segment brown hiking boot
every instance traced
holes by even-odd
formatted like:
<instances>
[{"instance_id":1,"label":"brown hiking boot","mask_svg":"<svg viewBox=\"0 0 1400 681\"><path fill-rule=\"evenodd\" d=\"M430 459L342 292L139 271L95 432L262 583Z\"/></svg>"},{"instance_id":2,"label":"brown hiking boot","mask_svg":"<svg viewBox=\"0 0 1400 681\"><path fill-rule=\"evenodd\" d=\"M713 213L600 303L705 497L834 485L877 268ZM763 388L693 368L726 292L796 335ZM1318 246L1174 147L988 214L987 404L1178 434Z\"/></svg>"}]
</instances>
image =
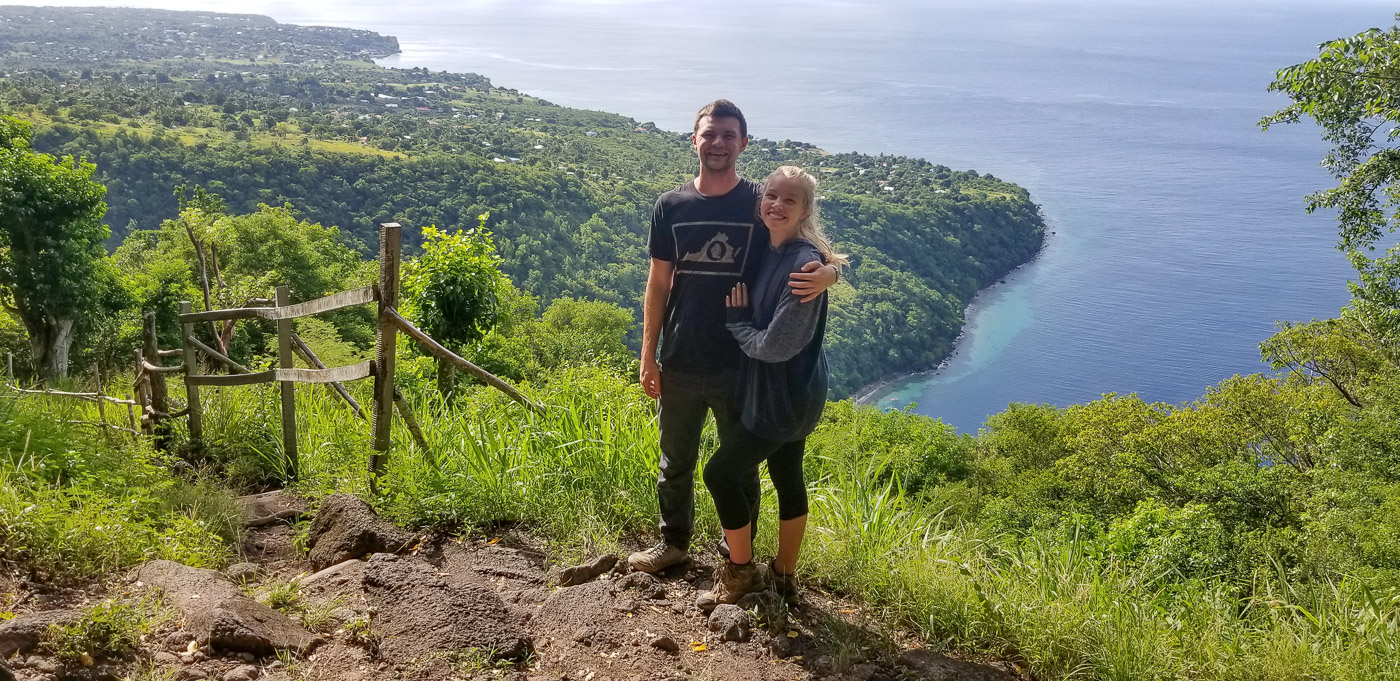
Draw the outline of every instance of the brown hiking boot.
<instances>
[{"instance_id":1,"label":"brown hiking boot","mask_svg":"<svg viewBox=\"0 0 1400 681\"><path fill-rule=\"evenodd\" d=\"M772 559L768 565L769 581L774 591L790 604L796 604L799 600L801 588L797 581L795 572L791 574L781 574L776 567L776 559Z\"/></svg>"},{"instance_id":2,"label":"brown hiking boot","mask_svg":"<svg viewBox=\"0 0 1400 681\"><path fill-rule=\"evenodd\" d=\"M696 605L703 611L708 612L720 604L734 604L746 594L762 590L764 581L763 576L767 568L752 561L741 565L727 561L715 571L713 587L707 591L701 592L697 598Z\"/></svg>"},{"instance_id":3,"label":"brown hiking boot","mask_svg":"<svg viewBox=\"0 0 1400 681\"><path fill-rule=\"evenodd\" d=\"M654 546L647 549L630 554L628 558L628 564L634 570L653 574L686 561L689 557L687 552L671 545L663 540Z\"/></svg>"}]
</instances>

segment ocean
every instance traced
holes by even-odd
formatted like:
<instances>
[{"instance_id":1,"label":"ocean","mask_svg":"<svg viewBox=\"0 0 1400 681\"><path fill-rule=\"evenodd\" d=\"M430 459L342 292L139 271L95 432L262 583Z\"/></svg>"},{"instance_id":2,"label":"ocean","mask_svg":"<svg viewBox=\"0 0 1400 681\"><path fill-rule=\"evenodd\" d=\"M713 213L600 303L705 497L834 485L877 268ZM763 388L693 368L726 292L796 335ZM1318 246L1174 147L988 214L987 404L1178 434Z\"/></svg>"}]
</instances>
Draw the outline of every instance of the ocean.
<instances>
[{"instance_id":1,"label":"ocean","mask_svg":"<svg viewBox=\"0 0 1400 681\"><path fill-rule=\"evenodd\" d=\"M1304 195L1331 185L1319 161L1327 149L1310 124L1260 131L1256 122L1287 101L1266 91L1276 69L1311 58L1319 42L1392 23L1393 6L1364 0L1301 2L1088 2L1083 0L923 2L906 0L684 3L623 0L528 2L323 2L159 0L140 6L260 13L284 22L364 28L399 37L403 53L381 61L386 66L472 72L562 105L616 112L672 130L688 130L697 107L720 96L742 106L757 137L810 141L832 152L894 153L995 175L1028 187L1048 222L1042 255L975 299L955 355L935 372L895 380L866 397L870 403L927 414L971 433L1013 401L1070 405L1118 392L1171 403L1190 402L1230 375L1267 370L1256 349L1280 321L1334 316L1346 302L1349 267L1337 250L1333 216L1304 213Z\"/></svg>"}]
</instances>

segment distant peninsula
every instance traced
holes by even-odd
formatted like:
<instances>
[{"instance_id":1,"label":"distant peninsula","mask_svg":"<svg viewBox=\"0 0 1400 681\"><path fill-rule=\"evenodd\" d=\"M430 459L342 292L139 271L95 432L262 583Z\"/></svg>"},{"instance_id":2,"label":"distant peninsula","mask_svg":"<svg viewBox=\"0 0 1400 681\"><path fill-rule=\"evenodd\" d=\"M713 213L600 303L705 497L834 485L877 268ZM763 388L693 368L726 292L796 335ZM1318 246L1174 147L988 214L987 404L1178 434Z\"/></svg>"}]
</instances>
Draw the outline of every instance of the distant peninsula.
<instances>
[{"instance_id":1,"label":"distant peninsula","mask_svg":"<svg viewBox=\"0 0 1400 681\"><path fill-rule=\"evenodd\" d=\"M72 154L96 163L106 187L113 246L176 215L175 186L200 184L223 198L232 211L251 212L260 204L290 204L304 219L340 226L342 237L367 253L377 222L392 219L404 224L411 249L421 227L470 228L486 212L508 277L543 301L566 297L590 298L639 311L647 260L644 248L647 221L655 196L692 176L696 164L684 131L667 131L620 115L562 107L492 83L482 75L378 67L372 60L399 51L397 39L368 31L283 24L263 16L133 9L0 7L0 108L36 125L35 148L54 154ZM835 397L845 397L883 376L929 369L948 355L964 321L964 309L975 293L1036 256L1046 230L1038 207L1024 188L988 175L903 156L831 154L802 141L753 139L740 172L759 178L781 163L804 166L822 178L823 214L829 229L855 264L834 291L828 341Z\"/></svg>"}]
</instances>

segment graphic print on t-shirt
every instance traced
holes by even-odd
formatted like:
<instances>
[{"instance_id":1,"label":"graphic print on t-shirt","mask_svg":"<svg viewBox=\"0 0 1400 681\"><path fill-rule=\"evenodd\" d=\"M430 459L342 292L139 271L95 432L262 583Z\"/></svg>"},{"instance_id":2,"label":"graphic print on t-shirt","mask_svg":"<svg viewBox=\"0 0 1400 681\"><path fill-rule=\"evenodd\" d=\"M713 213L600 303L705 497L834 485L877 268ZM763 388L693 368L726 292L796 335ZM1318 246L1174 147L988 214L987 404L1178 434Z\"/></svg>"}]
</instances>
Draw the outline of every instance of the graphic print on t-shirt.
<instances>
[{"instance_id":1,"label":"graphic print on t-shirt","mask_svg":"<svg viewBox=\"0 0 1400 681\"><path fill-rule=\"evenodd\" d=\"M714 222L706 221L673 224L672 229L678 255L676 266L678 272L738 277L742 275L748 254L753 222Z\"/></svg>"}]
</instances>

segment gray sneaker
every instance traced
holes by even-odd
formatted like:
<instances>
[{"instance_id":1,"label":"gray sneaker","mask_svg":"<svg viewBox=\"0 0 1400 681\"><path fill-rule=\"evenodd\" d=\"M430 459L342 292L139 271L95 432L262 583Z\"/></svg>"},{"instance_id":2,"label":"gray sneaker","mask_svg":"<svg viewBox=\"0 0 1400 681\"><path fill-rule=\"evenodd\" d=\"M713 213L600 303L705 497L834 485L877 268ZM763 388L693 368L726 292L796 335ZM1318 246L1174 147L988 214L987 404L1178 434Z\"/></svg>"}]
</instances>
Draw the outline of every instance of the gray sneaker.
<instances>
[{"instance_id":1,"label":"gray sneaker","mask_svg":"<svg viewBox=\"0 0 1400 681\"><path fill-rule=\"evenodd\" d=\"M689 557L687 552L671 545L664 540L650 548L630 554L628 558L628 564L634 570L653 574L686 561Z\"/></svg>"}]
</instances>

